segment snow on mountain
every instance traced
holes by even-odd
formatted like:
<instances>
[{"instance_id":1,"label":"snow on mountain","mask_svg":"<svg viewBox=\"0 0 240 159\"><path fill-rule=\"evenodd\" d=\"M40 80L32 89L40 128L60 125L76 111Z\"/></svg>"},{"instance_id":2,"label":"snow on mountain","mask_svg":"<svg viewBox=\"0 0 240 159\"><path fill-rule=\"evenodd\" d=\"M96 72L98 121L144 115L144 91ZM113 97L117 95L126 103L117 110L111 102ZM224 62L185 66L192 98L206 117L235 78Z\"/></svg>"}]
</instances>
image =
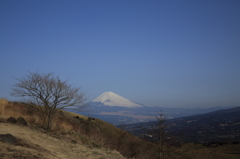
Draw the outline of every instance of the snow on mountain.
<instances>
[{"instance_id":1,"label":"snow on mountain","mask_svg":"<svg viewBox=\"0 0 240 159\"><path fill-rule=\"evenodd\" d=\"M105 92L93 100L91 101L94 102L99 102L106 106L118 106L132 108L138 108L143 107L142 105L135 103L127 99L116 94L112 92Z\"/></svg>"}]
</instances>

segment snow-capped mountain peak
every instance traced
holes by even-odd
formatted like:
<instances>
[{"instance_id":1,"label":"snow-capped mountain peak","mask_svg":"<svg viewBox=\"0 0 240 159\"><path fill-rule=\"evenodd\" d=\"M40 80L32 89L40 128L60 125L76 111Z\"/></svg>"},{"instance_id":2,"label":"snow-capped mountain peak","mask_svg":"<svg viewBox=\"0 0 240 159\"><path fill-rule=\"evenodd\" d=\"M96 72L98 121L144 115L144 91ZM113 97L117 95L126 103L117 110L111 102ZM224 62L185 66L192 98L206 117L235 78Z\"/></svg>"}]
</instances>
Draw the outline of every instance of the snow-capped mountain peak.
<instances>
[{"instance_id":1,"label":"snow-capped mountain peak","mask_svg":"<svg viewBox=\"0 0 240 159\"><path fill-rule=\"evenodd\" d=\"M91 101L94 102L99 102L107 106L117 106L126 107L130 108L143 107L143 106L133 102L112 92L105 92L93 100Z\"/></svg>"}]
</instances>

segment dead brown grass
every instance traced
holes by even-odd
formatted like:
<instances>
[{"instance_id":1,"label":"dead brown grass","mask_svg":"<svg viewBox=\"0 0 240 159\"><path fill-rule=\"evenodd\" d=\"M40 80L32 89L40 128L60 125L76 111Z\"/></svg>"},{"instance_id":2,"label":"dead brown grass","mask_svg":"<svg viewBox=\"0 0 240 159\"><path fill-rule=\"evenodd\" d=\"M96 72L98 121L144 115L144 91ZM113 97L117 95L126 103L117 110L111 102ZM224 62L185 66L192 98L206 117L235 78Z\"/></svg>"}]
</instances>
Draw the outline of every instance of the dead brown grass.
<instances>
[{"instance_id":1,"label":"dead brown grass","mask_svg":"<svg viewBox=\"0 0 240 159\"><path fill-rule=\"evenodd\" d=\"M54 117L51 131L45 131L43 128L42 121L40 115L35 107L24 103L16 102L10 102L5 99L0 99L0 133L10 133L20 139L20 145L13 146L5 143L0 143L0 158L46 158L95 158L99 159L116 158L123 158L117 151L127 158L142 159L153 159L158 158L157 153L157 145L153 143L139 139L124 131L115 127L111 124L98 119L91 118L74 113L59 110ZM202 147L198 147L195 145L185 145L180 148L169 148L170 154L167 158L174 159L189 159L193 158L198 159L215 159L216 155L218 159L223 159L231 157L235 159L240 156L236 154L228 154L219 149L211 149ZM18 125L7 123L6 119L11 116L17 118L21 116L28 122L28 127L23 127Z\"/></svg>"},{"instance_id":2,"label":"dead brown grass","mask_svg":"<svg viewBox=\"0 0 240 159\"><path fill-rule=\"evenodd\" d=\"M59 134L70 135L73 140L87 145L91 147L98 148L105 148L119 151L119 152L125 156L133 158L144 156L146 148L142 146L145 141L143 141L122 130L115 127L111 124L98 119L91 118L74 113L64 111L60 110L62 111L58 111L53 120L52 131L47 133L54 133ZM0 113L2 116L9 117L11 116L15 118L22 117L28 122L29 126L37 126L38 129L43 127L40 115L33 106L24 103L14 102L7 102L5 99L0 106ZM148 143L149 146L153 144ZM146 143L143 145L147 145Z\"/></svg>"},{"instance_id":3,"label":"dead brown grass","mask_svg":"<svg viewBox=\"0 0 240 159\"><path fill-rule=\"evenodd\" d=\"M41 116L36 107L34 106L19 102L9 102L5 99L0 99L0 115L9 116L16 118L21 117L22 117L30 124L38 125L39 127L43 127L42 117ZM76 116L77 114L72 113L64 111L64 116L61 116L59 113L63 111L58 111L53 120L51 130L69 131L73 129L73 125L69 123L71 123L70 117L71 119L74 115ZM79 115L77 115L83 117L81 118L86 118L86 117Z\"/></svg>"},{"instance_id":4,"label":"dead brown grass","mask_svg":"<svg viewBox=\"0 0 240 159\"><path fill-rule=\"evenodd\" d=\"M108 123L102 121L98 119L89 118L78 114L64 111L60 110L54 117L51 132L57 133L59 134L70 135L74 137L74 141L80 142L89 146L97 148L102 148L115 149L115 147L118 135L121 130ZM27 121L29 126L35 126L38 128L43 128L42 121L40 115L35 107L24 103L16 102L10 102L1 99L0 106L0 113L2 118L12 117L17 118L21 116Z\"/></svg>"},{"instance_id":5,"label":"dead brown grass","mask_svg":"<svg viewBox=\"0 0 240 159\"><path fill-rule=\"evenodd\" d=\"M6 123L2 122L0 125L0 134L10 133L16 137L21 142L16 145L12 145L5 143L0 143L1 148L0 151L0 158L8 159L15 158L25 158L27 159L32 158L36 159L40 158L47 159L67 159L65 158L74 159L80 158L93 159L113 159L111 158L124 159L118 152L110 150L91 147L83 144L77 141L75 143L75 138L68 135L64 135L47 133L43 131L40 131L32 127L25 127L14 124Z\"/></svg>"}]
</instances>

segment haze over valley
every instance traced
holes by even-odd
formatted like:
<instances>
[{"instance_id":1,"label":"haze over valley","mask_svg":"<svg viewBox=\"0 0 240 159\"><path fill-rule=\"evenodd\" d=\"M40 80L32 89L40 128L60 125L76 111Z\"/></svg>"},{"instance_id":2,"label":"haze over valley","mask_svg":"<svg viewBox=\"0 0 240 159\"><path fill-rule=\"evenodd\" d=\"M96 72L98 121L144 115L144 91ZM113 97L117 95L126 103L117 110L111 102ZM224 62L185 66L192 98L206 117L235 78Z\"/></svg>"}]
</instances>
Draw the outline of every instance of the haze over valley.
<instances>
[{"instance_id":1,"label":"haze over valley","mask_svg":"<svg viewBox=\"0 0 240 159\"><path fill-rule=\"evenodd\" d=\"M113 92L105 92L100 95L90 102L87 103L88 107L88 111L86 112L82 112L81 114L101 119L115 125L134 123L152 121L156 119L155 117L159 111L162 111L166 116L169 119L180 117L193 115L206 113L222 109L228 109L233 107L214 107L205 109L203 108L197 108L193 109L187 108L175 108L159 107L141 104L140 103L136 103Z\"/></svg>"}]
</instances>

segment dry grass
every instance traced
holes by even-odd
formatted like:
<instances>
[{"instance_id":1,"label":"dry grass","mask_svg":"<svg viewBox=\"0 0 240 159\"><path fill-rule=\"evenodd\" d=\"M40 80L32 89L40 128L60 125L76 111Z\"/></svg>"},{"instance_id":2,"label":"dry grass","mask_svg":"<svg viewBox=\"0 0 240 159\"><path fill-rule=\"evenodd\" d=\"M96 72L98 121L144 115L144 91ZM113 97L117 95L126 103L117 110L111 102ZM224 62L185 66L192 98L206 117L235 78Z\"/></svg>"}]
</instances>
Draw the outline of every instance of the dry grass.
<instances>
[{"instance_id":1,"label":"dry grass","mask_svg":"<svg viewBox=\"0 0 240 159\"><path fill-rule=\"evenodd\" d=\"M115 127L111 124L98 119L91 118L74 113L63 111L58 111L54 117L51 131L46 131L42 129L43 125L40 115L34 106L31 106L23 103L15 102L9 102L5 99L0 99L0 133L10 133L21 140L21 144L17 146L13 146L5 143L0 143L1 148L0 151L0 158L26 158L90 158L104 159L111 158L123 158L117 151L127 158L144 159L153 159L158 158L157 145L150 142L139 139L124 131ZM240 158L238 154L231 151L222 151L225 149L215 148L209 148L198 145L187 144L180 148L176 148L172 147L168 149L171 153L166 157L172 159L215 159ZM6 119L11 116L17 118L21 116L28 122L28 127L23 127L18 125L6 123ZM236 146L231 148L236 150Z\"/></svg>"},{"instance_id":2,"label":"dry grass","mask_svg":"<svg viewBox=\"0 0 240 159\"><path fill-rule=\"evenodd\" d=\"M111 124L98 119L89 118L78 114L64 111L59 111L54 117L52 127L52 131L48 133L63 134L66 136L70 135L73 140L88 145L89 147L109 149L116 150L125 156L133 158L144 156L145 153L143 144L146 141L143 141L122 130L115 127ZM7 102L7 100L1 100L0 109L0 115L7 117L11 116L15 118L22 117L27 121L29 126L37 126L37 128L43 127L40 115L33 106L28 105L23 103L15 102ZM153 145L149 143L152 146Z\"/></svg>"},{"instance_id":3,"label":"dry grass","mask_svg":"<svg viewBox=\"0 0 240 159\"><path fill-rule=\"evenodd\" d=\"M0 123L0 134L10 133L19 139L20 143L16 145L12 145L5 143L0 143L1 148L0 151L0 158L4 158L8 159L13 158L34 158L39 159L37 158L50 159L67 159L65 158L74 159L80 158L93 159L110 159L114 158L119 159L124 159L118 152L105 149L101 149L87 146L76 141L72 138L67 135L53 134L44 133L38 130L31 128L8 123Z\"/></svg>"},{"instance_id":4,"label":"dry grass","mask_svg":"<svg viewBox=\"0 0 240 159\"><path fill-rule=\"evenodd\" d=\"M117 141L118 136L122 130L115 127L111 124L102 121L102 120L90 118L74 113L63 111L59 111L54 117L51 132L59 134L72 135L70 136L75 137L74 140L75 141L83 143L91 147L100 148L116 149ZM35 107L23 103L15 102L9 102L5 99L1 99L0 110L0 116L5 119L10 116L15 118L22 117L27 121L29 126L37 126L37 128L42 128L43 124L39 113L37 112ZM123 150L119 148L118 150Z\"/></svg>"},{"instance_id":5,"label":"dry grass","mask_svg":"<svg viewBox=\"0 0 240 159\"><path fill-rule=\"evenodd\" d=\"M93 159L97 158L101 159L116 158L120 159L124 158L118 152L108 149L102 148L95 138L91 138L91 136L78 132L83 132L83 125L88 122L93 125L97 121L89 121L87 117L77 114L63 111L59 111L54 117L53 121L52 130L48 132L41 128L43 126L40 115L37 111L35 107L23 103L15 102L9 102L5 99L0 99L0 134L4 134L9 133L15 136L20 140L20 144L14 146L6 143L0 143L1 148L0 151L0 158L58 158L86 158ZM28 122L28 127L21 126L15 124L7 123L6 119L11 116L15 118L22 117ZM78 119L75 117L78 116Z\"/></svg>"},{"instance_id":6,"label":"dry grass","mask_svg":"<svg viewBox=\"0 0 240 159\"><path fill-rule=\"evenodd\" d=\"M35 106L28 105L24 103L16 102L9 102L5 99L0 99L0 115L9 116L16 118L21 117L23 117L29 124L38 125L39 127L43 127L43 124L42 119L40 114ZM77 114L64 111L63 110L64 116L63 116L59 113L63 111L58 111L54 117L52 126L52 130L69 131L73 129L73 125L71 123L71 119L74 115L77 116L77 115L82 117L83 118L87 118L78 114Z\"/></svg>"},{"instance_id":7,"label":"dry grass","mask_svg":"<svg viewBox=\"0 0 240 159\"><path fill-rule=\"evenodd\" d=\"M0 115L2 115L6 113L5 111L5 107L8 103L8 100L4 98L0 98Z\"/></svg>"}]
</instances>

